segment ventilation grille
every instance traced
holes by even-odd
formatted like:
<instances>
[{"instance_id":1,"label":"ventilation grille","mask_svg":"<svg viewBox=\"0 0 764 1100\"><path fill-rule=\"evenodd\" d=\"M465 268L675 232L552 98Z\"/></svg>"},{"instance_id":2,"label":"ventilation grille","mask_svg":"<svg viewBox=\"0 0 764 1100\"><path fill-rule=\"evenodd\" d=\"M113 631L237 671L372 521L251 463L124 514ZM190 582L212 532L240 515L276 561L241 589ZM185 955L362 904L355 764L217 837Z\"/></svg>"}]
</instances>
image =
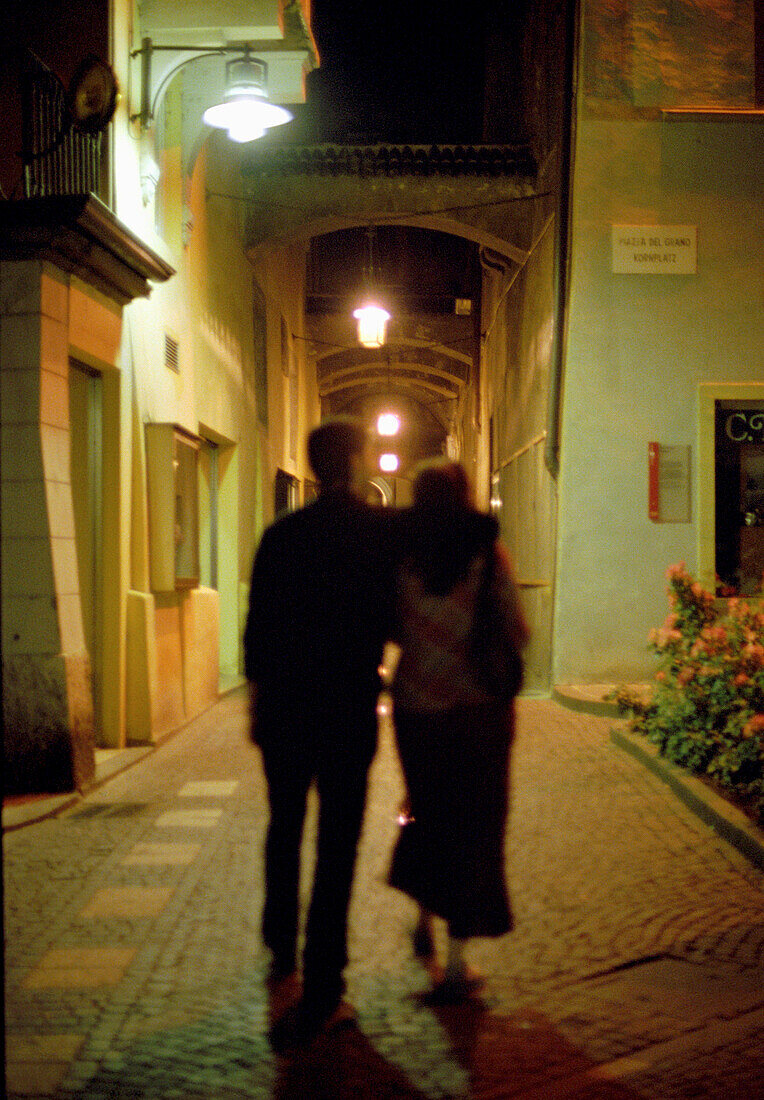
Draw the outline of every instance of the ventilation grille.
<instances>
[{"instance_id":1,"label":"ventilation grille","mask_svg":"<svg viewBox=\"0 0 764 1100\"><path fill-rule=\"evenodd\" d=\"M178 341L168 334L165 334L165 365L175 373L179 373L179 346Z\"/></svg>"}]
</instances>

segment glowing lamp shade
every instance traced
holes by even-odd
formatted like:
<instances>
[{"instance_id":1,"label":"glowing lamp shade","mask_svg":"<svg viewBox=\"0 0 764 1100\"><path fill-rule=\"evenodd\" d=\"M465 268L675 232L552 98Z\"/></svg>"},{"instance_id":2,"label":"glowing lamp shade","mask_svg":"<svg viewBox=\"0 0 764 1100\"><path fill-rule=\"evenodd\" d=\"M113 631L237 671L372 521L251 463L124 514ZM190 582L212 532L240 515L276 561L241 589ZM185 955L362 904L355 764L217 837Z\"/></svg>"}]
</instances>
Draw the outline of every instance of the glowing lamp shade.
<instances>
[{"instance_id":1,"label":"glowing lamp shade","mask_svg":"<svg viewBox=\"0 0 764 1100\"><path fill-rule=\"evenodd\" d=\"M273 104L265 99L265 82L267 71L266 63L248 56L227 62L226 69L227 84L224 102L209 108L203 114L204 122L213 127L227 130L229 138L241 144L262 137L267 129L290 121L293 116L284 108Z\"/></svg>"},{"instance_id":2,"label":"glowing lamp shade","mask_svg":"<svg viewBox=\"0 0 764 1100\"><path fill-rule=\"evenodd\" d=\"M398 468L399 464L399 460L397 455L393 453L383 453L379 459L379 466L381 471L387 473L394 473Z\"/></svg>"},{"instance_id":3,"label":"glowing lamp shade","mask_svg":"<svg viewBox=\"0 0 764 1100\"><path fill-rule=\"evenodd\" d=\"M380 436L393 436L397 434L400 428L400 419L395 413L383 413L378 417L377 424L377 431Z\"/></svg>"},{"instance_id":4,"label":"glowing lamp shade","mask_svg":"<svg viewBox=\"0 0 764 1100\"><path fill-rule=\"evenodd\" d=\"M377 348L385 345L386 327L391 315L388 311L373 303L368 303L355 310L353 316L358 320L358 339L362 346L369 348Z\"/></svg>"}]
</instances>

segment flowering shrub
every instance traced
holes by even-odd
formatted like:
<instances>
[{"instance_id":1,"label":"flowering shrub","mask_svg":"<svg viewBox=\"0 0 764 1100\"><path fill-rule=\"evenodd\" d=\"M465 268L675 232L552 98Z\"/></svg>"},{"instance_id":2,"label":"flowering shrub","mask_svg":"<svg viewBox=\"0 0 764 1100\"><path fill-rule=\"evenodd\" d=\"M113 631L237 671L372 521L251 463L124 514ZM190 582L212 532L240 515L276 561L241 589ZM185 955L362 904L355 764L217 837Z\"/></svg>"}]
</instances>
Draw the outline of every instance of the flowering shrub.
<instances>
[{"instance_id":1,"label":"flowering shrub","mask_svg":"<svg viewBox=\"0 0 764 1100\"><path fill-rule=\"evenodd\" d=\"M645 702L621 687L613 695L620 713L630 716L630 729L646 736L669 759L695 773L704 774L729 791L764 825L764 611L739 599L730 599L722 613L717 610L713 595L703 589L679 563L667 570L669 612L662 626L650 632L649 640L659 664L651 697Z\"/></svg>"}]
</instances>

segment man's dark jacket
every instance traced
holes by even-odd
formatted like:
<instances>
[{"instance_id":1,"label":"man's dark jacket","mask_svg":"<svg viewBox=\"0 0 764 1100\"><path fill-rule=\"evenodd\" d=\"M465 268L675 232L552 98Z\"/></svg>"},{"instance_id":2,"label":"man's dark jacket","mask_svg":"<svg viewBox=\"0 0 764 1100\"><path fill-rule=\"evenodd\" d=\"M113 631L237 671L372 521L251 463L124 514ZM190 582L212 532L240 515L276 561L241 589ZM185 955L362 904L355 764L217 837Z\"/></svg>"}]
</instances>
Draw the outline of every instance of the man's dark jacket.
<instances>
[{"instance_id":1,"label":"man's dark jacket","mask_svg":"<svg viewBox=\"0 0 764 1100\"><path fill-rule=\"evenodd\" d=\"M391 636L394 607L394 522L391 513L365 504L348 493L327 492L307 506L279 518L264 533L253 563L248 615L244 639L246 676L258 688L258 723L269 715L307 707L351 708L373 702L380 688L378 670L385 640Z\"/></svg>"}]
</instances>

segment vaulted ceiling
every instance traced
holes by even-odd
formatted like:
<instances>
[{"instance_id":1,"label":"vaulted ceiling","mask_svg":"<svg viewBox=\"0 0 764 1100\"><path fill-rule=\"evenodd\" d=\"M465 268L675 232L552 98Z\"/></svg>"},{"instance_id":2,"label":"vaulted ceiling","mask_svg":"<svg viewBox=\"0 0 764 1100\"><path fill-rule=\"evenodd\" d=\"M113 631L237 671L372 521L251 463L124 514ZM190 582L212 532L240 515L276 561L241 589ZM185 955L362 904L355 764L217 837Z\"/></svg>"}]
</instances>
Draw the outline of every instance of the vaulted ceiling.
<instances>
[{"instance_id":1,"label":"vaulted ceiling","mask_svg":"<svg viewBox=\"0 0 764 1100\"><path fill-rule=\"evenodd\" d=\"M479 347L475 321L479 314L480 270L477 246L465 239L434 231L396 225L373 228L373 271L369 271L369 228L356 227L319 236L312 239L308 261L306 296L307 333L311 341L322 404L326 412L351 411L369 420L388 407L400 412L408 428L408 445L412 459L441 450L451 429L460 398L473 377L473 364ZM370 281L376 296L391 313L385 345L377 350L360 347L352 314Z\"/></svg>"}]
</instances>

